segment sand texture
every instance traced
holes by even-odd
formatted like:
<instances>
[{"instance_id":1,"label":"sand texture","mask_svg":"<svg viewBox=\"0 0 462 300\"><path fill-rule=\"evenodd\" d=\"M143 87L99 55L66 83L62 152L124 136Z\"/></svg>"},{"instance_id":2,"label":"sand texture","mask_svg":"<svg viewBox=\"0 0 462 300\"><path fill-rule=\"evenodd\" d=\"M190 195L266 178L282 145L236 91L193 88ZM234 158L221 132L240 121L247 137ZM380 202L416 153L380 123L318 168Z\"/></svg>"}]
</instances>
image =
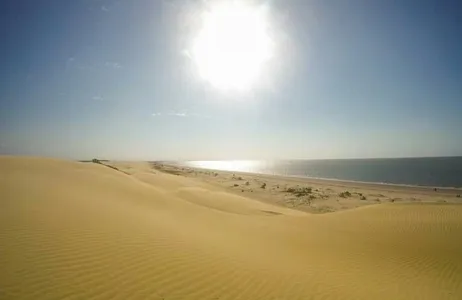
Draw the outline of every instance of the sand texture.
<instances>
[{"instance_id":1,"label":"sand texture","mask_svg":"<svg viewBox=\"0 0 462 300\"><path fill-rule=\"evenodd\" d=\"M97 164L38 158L0 157L0 299L299 299L462 299L462 205L446 203L417 203L405 204L398 201L323 214L313 214L253 199L245 192L230 192L228 188L199 179L163 173L152 169L148 163L126 163L117 165L118 170Z\"/></svg>"}]
</instances>

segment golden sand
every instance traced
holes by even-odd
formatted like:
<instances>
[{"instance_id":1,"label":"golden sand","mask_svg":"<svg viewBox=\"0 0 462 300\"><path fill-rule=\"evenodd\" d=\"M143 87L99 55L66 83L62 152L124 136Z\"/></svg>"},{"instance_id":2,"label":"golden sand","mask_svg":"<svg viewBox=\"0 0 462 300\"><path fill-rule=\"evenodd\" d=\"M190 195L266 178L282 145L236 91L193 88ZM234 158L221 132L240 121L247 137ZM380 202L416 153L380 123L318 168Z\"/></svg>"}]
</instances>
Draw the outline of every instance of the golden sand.
<instances>
[{"instance_id":1,"label":"golden sand","mask_svg":"<svg viewBox=\"0 0 462 300\"><path fill-rule=\"evenodd\" d=\"M223 188L192 178L154 172L145 164L132 164L128 175L102 165L38 158L1 157L0 163L0 299L283 299L462 299L462 204L410 204L390 203L368 206L326 214L316 215L273 205L228 192Z\"/></svg>"}]
</instances>

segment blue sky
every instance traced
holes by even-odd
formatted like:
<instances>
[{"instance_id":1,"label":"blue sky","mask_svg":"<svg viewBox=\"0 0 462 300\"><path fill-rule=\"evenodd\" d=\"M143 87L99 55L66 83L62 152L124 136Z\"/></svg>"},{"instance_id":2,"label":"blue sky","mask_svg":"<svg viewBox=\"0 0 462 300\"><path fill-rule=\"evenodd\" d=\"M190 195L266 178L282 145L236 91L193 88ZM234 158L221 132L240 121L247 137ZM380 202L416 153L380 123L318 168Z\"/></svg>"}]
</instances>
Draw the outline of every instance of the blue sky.
<instances>
[{"instance_id":1,"label":"blue sky","mask_svg":"<svg viewBox=\"0 0 462 300\"><path fill-rule=\"evenodd\" d=\"M114 159L200 159L343 158L462 155L462 6L459 1L314 0L260 1L270 9L272 36L279 50L268 63L270 71L257 87L246 91L218 90L198 77L190 60L185 53L195 20L194 9L200 6L200 1L99 0L41 1L0 1L0 154L34 155L81 159L96 157Z\"/></svg>"}]
</instances>

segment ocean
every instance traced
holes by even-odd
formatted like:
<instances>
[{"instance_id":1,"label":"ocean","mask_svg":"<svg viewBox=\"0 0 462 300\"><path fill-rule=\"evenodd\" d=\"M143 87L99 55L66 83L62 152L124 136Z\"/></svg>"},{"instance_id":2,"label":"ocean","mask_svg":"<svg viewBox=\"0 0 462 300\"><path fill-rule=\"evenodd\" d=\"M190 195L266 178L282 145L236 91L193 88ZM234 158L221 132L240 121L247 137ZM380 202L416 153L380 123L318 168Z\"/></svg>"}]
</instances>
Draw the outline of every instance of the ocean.
<instances>
[{"instance_id":1,"label":"ocean","mask_svg":"<svg viewBox=\"0 0 462 300\"><path fill-rule=\"evenodd\" d=\"M406 185L462 188L462 157L432 157L430 158L400 158L378 159L341 159L319 160L291 160L257 161L242 160L226 161L191 161L181 162L181 165L210 169L243 172L302 177L355 181Z\"/></svg>"}]
</instances>

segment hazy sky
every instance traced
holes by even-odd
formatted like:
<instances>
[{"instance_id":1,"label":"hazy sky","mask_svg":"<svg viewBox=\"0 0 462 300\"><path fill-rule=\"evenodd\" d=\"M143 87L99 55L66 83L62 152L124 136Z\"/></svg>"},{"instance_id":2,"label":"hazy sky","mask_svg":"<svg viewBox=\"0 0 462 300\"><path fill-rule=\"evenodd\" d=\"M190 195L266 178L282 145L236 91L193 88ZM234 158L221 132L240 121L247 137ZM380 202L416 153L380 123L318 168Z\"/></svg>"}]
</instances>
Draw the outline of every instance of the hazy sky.
<instances>
[{"instance_id":1,"label":"hazy sky","mask_svg":"<svg viewBox=\"0 0 462 300\"><path fill-rule=\"evenodd\" d=\"M271 38L275 49L257 83L248 90L218 89L201 78L187 50L198 30L204 1L118 0L55 0L2 0L0 4L0 154L41 155L81 159L94 157L114 159L219 159L390 157L413 156L462 155L462 1L317 0L254 1L253 5L266 6Z\"/></svg>"}]
</instances>

